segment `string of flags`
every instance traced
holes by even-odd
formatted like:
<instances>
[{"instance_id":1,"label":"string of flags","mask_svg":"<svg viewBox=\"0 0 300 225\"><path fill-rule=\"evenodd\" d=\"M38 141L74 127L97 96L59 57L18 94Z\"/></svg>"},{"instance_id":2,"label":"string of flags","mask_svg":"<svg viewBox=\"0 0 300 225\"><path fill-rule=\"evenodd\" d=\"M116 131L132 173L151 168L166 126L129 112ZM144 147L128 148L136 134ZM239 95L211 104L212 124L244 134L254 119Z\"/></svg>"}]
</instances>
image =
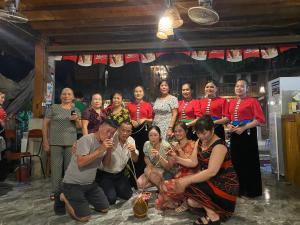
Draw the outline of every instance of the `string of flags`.
<instances>
[{"instance_id":1,"label":"string of flags","mask_svg":"<svg viewBox=\"0 0 300 225\"><path fill-rule=\"evenodd\" d=\"M195 60L203 61L209 59L218 59L225 60L229 62L239 62L246 59L251 58L256 58L269 59L277 57L281 53L293 48L297 48L297 45L283 45L279 46L271 46L259 48L238 49L216 50L208 50L186 51L174 52L184 54L190 57ZM112 67L119 67L123 66L128 63L133 62L150 63L154 61L161 56L166 54L170 54L170 52L147 52L145 53L121 54L94 54L76 55L72 55L56 56L54 60L69 60L74 62L81 66L90 66L96 64L101 64L108 65Z\"/></svg>"}]
</instances>

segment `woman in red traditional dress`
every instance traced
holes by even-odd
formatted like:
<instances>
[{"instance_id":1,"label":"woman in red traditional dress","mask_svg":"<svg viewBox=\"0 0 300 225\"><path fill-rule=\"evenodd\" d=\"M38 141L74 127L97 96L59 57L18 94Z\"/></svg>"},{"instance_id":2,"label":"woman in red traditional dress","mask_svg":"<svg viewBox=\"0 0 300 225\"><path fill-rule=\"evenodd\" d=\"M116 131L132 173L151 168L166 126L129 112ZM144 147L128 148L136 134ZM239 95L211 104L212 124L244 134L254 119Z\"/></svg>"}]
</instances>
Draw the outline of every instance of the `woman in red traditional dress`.
<instances>
[{"instance_id":1,"label":"woman in red traditional dress","mask_svg":"<svg viewBox=\"0 0 300 225\"><path fill-rule=\"evenodd\" d=\"M187 206L184 195L181 193L176 193L172 188L173 180L167 180L162 183L160 188L160 192L158 197L156 201L156 207L160 209L174 209L178 212L186 211ZM177 122L174 127L174 136L178 142L172 142L171 144L174 150L179 157L185 158L189 158L194 150L195 144L194 140L188 140L187 136L188 128L184 122ZM174 177L176 179L196 173L199 169L197 167L193 168L189 168L181 165L179 165L178 170ZM174 164L170 159L167 163Z\"/></svg>"},{"instance_id":2,"label":"woman in red traditional dress","mask_svg":"<svg viewBox=\"0 0 300 225\"><path fill-rule=\"evenodd\" d=\"M153 120L153 112L151 104L143 99L144 97L144 89L141 85L134 87L134 96L135 100L127 104L127 109L129 110L132 126L133 124L133 130L131 136L135 139L136 146L139 151L139 158L137 162L138 163L134 163L135 168L137 177L141 176L143 174L145 167L144 155L143 150L144 143L148 140L148 124L151 124Z\"/></svg>"},{"instance_id":3,"label":"woman in red traditional dress","mask_svg":"<svg viewBox=\"0 0 300 225\"><path fill-rule=\"evenodd\" d=\"M173 180L173 185L172 190L174 190L178 193L183 193L187 200L188 205L193 208L203 209L201 214L199 211L199 217L193 224L220 224L220 222L229 219L233 214L236 203L236 197L238 193L238 179L233 167L228 149L224 141L214 134L214 124L212 119L209 115L205 115L196 121L195 128L199 140L195 143L195 147L190 158L182 158L172 151L170 157L178 164L187 167L193 168L199 165L199 169L197 173L179 178Z\"/></svg>"},{"instance_id":4,"label":"woman in red traditional dress","mask_svg":"<svg viewBox=\"0 0 300 225\"><path fill-rule=\"evenodd\" d=\"M214 122L215 126L215 134L224 140L225 140L224 124L225 124L229 121L228 114L228 104L227 100L218 96L217 97L218 86L217 82L213 80L210 80L206 82L205 87L205 98L203 98L199 100L200 104L200 112L202 116L207 114L211 116Z\"/></svg>"},{"instance_id":5,"label":"woman in red traditional dress","mask_svg":"<svg viewBox=\"0 0 300 225\"><path fill-rule=\"evenodd\" d=\"M197 136L193 131L193 127L195 124L198 118L201 116L200 111L199 100L195 99L192 98L193 89L191 83L185 82L187 83L182 84L182 100L179 101L178 106L178 117L179 121L181 121L185 123L188 128L187 138L193 140L197 140Z\"/></svg>"},{"instance_id":6,"label":"woman in red traditional dress","mask_svg":"<svg viewBox=\"0 0 300 225\"><path fill-rule=\"evenodd\" d=\"M248 85L246 80L237 80L235 87L236 98L229 102L229 112L231 121L231 125L229 125L231 136L230 140L231 152L233 164L239 178L240 186L239 195L247 197L256 197L262 195L262 187L260 167L256 126L265 123L265 118L262 109L257 99L247 96Z\"/></svg>"}]
</instances>

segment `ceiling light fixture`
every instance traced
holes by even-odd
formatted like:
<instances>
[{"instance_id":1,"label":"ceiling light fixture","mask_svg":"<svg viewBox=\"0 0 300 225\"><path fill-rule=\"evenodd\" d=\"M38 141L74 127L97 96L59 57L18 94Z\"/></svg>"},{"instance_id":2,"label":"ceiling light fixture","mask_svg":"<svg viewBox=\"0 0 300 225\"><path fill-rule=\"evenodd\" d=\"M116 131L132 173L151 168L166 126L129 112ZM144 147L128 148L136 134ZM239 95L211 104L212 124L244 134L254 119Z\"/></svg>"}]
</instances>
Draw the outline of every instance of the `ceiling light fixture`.
<instances>
[{"instance_id":1,"label":"ceiling light fixture","mask_svg":"<svg viewBox=\"0 0 300 225\"><path fill-rule=\"evenodd\" d=\"M179 28L183 24L183 20L181 19L180 14L176 7L172 5L172 1L171 0L167 0L166 2L167 8L164 12L162 17L160 18L158 26L158 31L156 35L159 38L164 40L168 39L168 36L170 36L174 35L174 33L173 29L175 28Z\"/></svg>"},{"instance_id":2,"label":"ceiling light fixture","mask_svg":"<svg viewBox=\"0 0 300 225\"><path fill-rule=\"evenodd\" d=\"M168 38L168 36L170 36L174 34L172 25L171 21L169 17L162 17L159 22L158 28L157 37L161 39L165 39L164 40Z\"/></svg>"}]
</instances>

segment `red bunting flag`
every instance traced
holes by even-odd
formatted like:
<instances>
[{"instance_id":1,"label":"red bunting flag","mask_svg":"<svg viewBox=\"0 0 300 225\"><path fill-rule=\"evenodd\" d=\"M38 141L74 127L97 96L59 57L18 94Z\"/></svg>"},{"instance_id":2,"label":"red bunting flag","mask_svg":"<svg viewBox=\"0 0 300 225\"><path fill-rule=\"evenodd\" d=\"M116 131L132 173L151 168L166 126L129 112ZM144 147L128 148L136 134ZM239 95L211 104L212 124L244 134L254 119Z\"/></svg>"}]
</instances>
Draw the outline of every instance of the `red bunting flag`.
<instances>
[{"instance_id":1,"label":"red bunting flag","mask_svg":"<svg viewBox=\"0 0 300 225\"><path fill-rule=\"evenodd\" d=\"M93 61L93 55L79 55L78 58L78 65L83 66L91 66Z\"/></svg>"},{"instance_id":2,"label":"red bunting flag","mask_svg":"<svg viewBox=\"0 0 300 225\"><path fill-rule=\"evenodd\" d=\"M139 54L125 54L125 62L126 64L132 62L139 62L140 61Z\"/></svg>"},{"instance_id":3,"label":"red bunting flag","mask_svg":"<svg viewBox=\"0 0 300 225\"><path fill-rule=\"evenodd\" d=\"M77 55L66 55L68 56L63 56L63 60L68 60L72 61L76 63L78 58Z\"/></svg>"},{"instance_id":4,"label":"red bunting flag","mask_svg":"<svg viewBox=\"0 0 300 225\"><path fill-rule=\"evenodd\" d=\"M259 58L260 56L260 54L259 49L245 49L243 52L243 57L244 59L251 58Z\"/></svg>"},{"instance_id":5,"label":"red bunting flag","mask_svg":"<svg viewBox=\"0 0 300 225\"><path fill-rule=\"evenodd\" d=\"M154 53L142 53L141 55L140 53L141 62L144 63L148 63L153 62L156 58Z\"/></svg>"},{"instance_id":6,"label":"red bunting flag","mask_svg":"<svg viewBox=\"0 0 300 225\"><path fill-rule=\"evenodd\" d=\"M220 59L224 59L224 54L225 56L224 50L211 50L210 52L209 50L208 57L210 59L214 59L212 58Z\"/></svg>"},{"instance_id":7,"label":"red bunting flag","mask_svg":"<svg viewBox=\"0 0 300 225\"><path fill-rule=\"evenodd\" d=\"M273 47L262 48L261 51L261 55L263 59L270 59L275 57L278 56L278 52L277 48L273 46Z\"/></svg>"},{"instance_id":8,"label":"red bunting flag","mask_svg":"<svg viewBox=\"0 0 300 225\"><path fill-rule=\"evenodd\" d=\"M156 58L157 58L163 55L168 54L168 52L156 52L155 54Z\"/></svg>"},{"instance_id":9,"label":"red bunting flag","mask_svg":"<svg viewBox=\"0 0 300 225\"><path fill-rule=\"evenodd\" d=\"M297 48L297 45L282 45L284 46L279 46L279 51L282 53L292 48Z\"/></svg>"},{"instance_id":10,"label":"red bunting flag","mask_svg":"<svg viewBox=\"0 0 300 225\"><path fill-rule=\"evenodd\" d=\"M191 54L191 58L198 60L206 60L207 58L207 51L201 50L197 50L199 51L192 51Z\"/></svg>"},{"instance_id":11,"label":"red bunting flag","mask_svg":"<svg viewBox=\"0 0 300 225\"><path fill-rule=\"evenodd\" d=\"M93 64L105 64L105 65L107 64L108 56L109 55L103 54L95 54L93 60Z\"/></svg>"},{"instance_id":12,"label":"red bunting flag","mask_svg":"<svg viewBox=\"0 0 300 225\"><path fill-rule=\"evenodd\" d=\"M226 60L230 62L238 62L242 61L242 50L238 49L229 49L231 50L226 50Z\"/></svg>"},{"instance_id":13,"label":"red bunting flag","mask_svg":"<svg viewBox=\"0 0 300 225\"><path fill-rule=\"evenodd\" d=\"M113 67L120 67L124 65L123 54L111 54L110 56L109 54L110 66Z\"/></svg>"}]
</instances>

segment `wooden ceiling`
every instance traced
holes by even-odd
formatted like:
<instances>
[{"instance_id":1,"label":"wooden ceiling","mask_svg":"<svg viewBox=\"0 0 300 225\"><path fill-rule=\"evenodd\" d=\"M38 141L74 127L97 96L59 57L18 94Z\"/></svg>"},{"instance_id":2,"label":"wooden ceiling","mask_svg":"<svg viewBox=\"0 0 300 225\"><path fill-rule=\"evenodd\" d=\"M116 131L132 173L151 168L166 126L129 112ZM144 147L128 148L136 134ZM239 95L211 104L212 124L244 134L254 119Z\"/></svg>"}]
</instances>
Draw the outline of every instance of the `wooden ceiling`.
<instances>
[{"instance_id":1,"label":"wooden ceiling","mask_svg":"<svg viewBox=\"0 0 300 225\"><path fill-rule=\"evenodd\" d=\"M217 24L210 26L202 26L192 22L187 15L188 8L198 5L198 0L172 0L179 11L184 22L183 26L175 31L175 37L167 41L162 41L156 38L157 25L161 14L165 8L165 0L52 0L48 1L32 0L22 0L20 8L21 13L29 19L29 24L33 30L37 31L48 44L49 53L56 53L100 51L127 51L146 50L162 48L185 48L220 47L258 45L282 43L295 43L300 42L300 0L213 0L213 7L219 14L220 20Z\"/></svg>"}]
</instances>

